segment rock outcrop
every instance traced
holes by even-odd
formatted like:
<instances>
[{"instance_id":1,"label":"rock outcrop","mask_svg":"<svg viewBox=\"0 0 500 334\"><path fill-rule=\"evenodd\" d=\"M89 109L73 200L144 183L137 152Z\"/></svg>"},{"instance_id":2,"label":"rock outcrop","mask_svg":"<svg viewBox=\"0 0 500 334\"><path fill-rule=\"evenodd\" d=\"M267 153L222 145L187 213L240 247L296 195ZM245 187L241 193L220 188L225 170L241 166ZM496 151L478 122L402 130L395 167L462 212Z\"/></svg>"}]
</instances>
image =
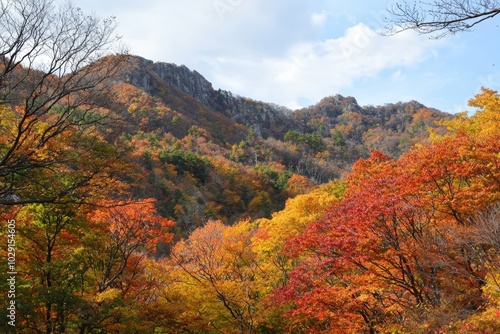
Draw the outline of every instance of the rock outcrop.
<instances>
[{"instance_id":1,"label":"rock outcrop","mask_svg":"<svg viewBox=\"0 0 500 334\"><path fill-rule=\"evenodd\" d=\"M193 98L202 105L222 114L252 129L259 136L266 137L271 136L280 137L283 131L291 127L290 109L273 104L233 95L231 92L219 89L215 90L210 82L196 71L192 71L185 66L168 63L150 61L141 57L134 56L129 59L129 65L122 79L155 96L161 96L162 87L167 85L175 92L184 94Z\"/></svg>"}]
</instances>

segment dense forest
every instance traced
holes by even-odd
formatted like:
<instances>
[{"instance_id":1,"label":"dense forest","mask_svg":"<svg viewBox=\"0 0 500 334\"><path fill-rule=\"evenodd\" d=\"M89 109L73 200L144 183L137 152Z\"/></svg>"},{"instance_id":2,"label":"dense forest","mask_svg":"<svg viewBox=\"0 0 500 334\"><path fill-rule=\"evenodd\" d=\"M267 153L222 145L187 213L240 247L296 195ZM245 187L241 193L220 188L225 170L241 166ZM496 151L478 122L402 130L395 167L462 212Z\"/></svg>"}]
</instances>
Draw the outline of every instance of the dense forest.
<instances>
[{"instance_id":1,"label":"dense forest","mask_svg":"<svg viewBox=\"0 0 500 334\"><path fill-rule=\"evenodd\" d=\"M114 41L112 21L94 21L69 5L59 16L45 16L47 8L29 2L30 14L10 8L12 16L1 14L0 83L0 235L6 256L0 261L1 333L464 333L499 333L500 323L500 94L486 87L468 102L475 112L450 115L413 101L361 107L354 98L332 95L311 106L297 110L246 98L215 88L199 73L180 65L157 63L124 53L104 54L98 52ZM32 61L49 49L55 58L44 66Z\"/></svg>"}]
</instances>

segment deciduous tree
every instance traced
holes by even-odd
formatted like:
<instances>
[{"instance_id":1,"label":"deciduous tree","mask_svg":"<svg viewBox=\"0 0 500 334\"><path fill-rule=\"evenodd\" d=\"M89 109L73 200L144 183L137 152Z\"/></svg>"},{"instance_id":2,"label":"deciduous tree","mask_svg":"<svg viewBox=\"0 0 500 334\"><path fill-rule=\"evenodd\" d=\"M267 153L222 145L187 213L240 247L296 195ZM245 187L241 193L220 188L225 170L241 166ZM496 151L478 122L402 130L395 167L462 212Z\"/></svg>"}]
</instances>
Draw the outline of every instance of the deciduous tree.
<instances>
[{"instance_id":1,"label":"deciduous tree","mask_svg":"<svg viewBox=\"0 0 500 334\"><path fill-rule=\"evenodd\" d=\"M54 202L90 182L100 171L96 170L83 177L70 180L59 188L46 191L44 180L55 180L67 172L60 169L61 165L75 165L76 157L69 152L76 147L59 146L56 151L50 147L71 138L73 144L93 130L95 125L103 122L109 113L101 109L109 99L110 79L117 73L124 56L104 57L111 54L118 40L114 34L115 24L113 18L101 19L92 15L86 15L79 9L68 3L56 7L53 0L8 0L0 2L0 110L2 117L0 153L0 204L13 204ZM29 192L23 191L30 186Z\"/></svg>"},{"instance_id":2,"label":"deciduous tree","mask_svg":"<svg viewBox=\"0 0 500 334\"><path fill-rule=\"evenodd\" d=\"M229 333L255 333L259 323L256 305L260 293L256 288L254 280L257 269L251 246L251 225L247 222L241 222L231 227L225 226L220 222L211 221L203 227L195 230L187 240L180 242L174 246L170 259L171 263L168 268L176 272L176 294L182 294L187 297L183 302L196 308L191 310L183 310L188 318L194 318L193 312L202 317L202 322L211 325L213 330ZM186 295L183 291L190 291Z\"/></svg>"},{"instance_id":3,"label":"deciduous tree","mask_svg":"<svg viewBox=\"0 0 500 334\"><path fill-rule=\"evenodd\" d=\"M471 314L478 313L486 301L482 292L488 267L477 253L478 244L467 237L471 232L472 216L497 201L500 194L499 179L499 135L489 135L483 139L475 139L463 131L454 135L445 137L429 145L418 147L396 160L391 160L375 151L370 158L358 161L347 179L348 188L344 199L327 210L323 218L307 226L301 234L288 240L289 254L299 263L289 275L289 284L275 291L276 300L291 308L285 313L289 318L291 327L311 332L327 332L337 328L346 333L365 331L375 333L383 329L391 331L407 331L421 325L430 330L440 330L464 319Z\"/></svg>"}]
</instances>

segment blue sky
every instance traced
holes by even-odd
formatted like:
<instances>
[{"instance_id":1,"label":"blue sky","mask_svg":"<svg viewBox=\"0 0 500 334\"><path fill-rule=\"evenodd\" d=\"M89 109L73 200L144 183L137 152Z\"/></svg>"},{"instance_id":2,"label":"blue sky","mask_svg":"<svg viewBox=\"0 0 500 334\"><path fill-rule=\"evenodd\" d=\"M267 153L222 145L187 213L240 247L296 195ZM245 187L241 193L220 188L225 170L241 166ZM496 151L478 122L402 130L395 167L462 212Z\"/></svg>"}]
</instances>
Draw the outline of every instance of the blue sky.
<instances>
[{"instance_id":1,"label":"blue sky","mask_svg":"<svg viewBox=\"0 0 500 334\"><path fill-rule=\"evenodd\" d=\"M118 31L131 53L156 61L183 64L205 76L214 86L246 97L296 108L315 104L324 97L337 94L355 97L360 105L380 105L402 101L416 100L430 107L453 113L467 109L467 101L480 91L481 86L500 90L500 19L485 21L473 31L437 40L408 31L388 38L377 33L383 29L384 10L395 1L377 0L328 1L324 0L182 0L72 0L73 4L86 12L104 16L116 16Z\"/></svg>"}]
</instances>

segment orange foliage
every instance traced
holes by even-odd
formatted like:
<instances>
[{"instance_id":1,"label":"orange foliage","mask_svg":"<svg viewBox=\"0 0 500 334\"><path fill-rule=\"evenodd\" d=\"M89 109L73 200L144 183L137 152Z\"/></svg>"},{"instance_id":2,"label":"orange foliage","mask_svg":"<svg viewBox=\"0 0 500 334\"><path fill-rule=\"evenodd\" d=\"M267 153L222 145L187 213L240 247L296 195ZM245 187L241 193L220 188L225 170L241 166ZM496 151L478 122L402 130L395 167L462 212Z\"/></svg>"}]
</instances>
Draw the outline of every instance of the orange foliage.
<instances>
[{"instance_id":1,"label":"orange foliage","mask_svg":"<svg viewBox=\"0 0 500 334\"><path fill-rule=\"evenodd\" d=\"M309 332L322 332L321 328L336 328L339 333L353 333L361 331L376 331L383 327L404 330L419 325L419 309L424 306L435 311L426 315L426 325L436 330L461 318L454 312L464 306L477 310L483 302L481 295L481 280L484 280L485 269L481 262L470 265L468 252L458 252L467 230L468 218L500 198L500 155L500 139L478 140L463 134L444 139L431 145L415 149L398 160L391 160L375 151L370 158L356 162L347 180L348 186L346 197L341 203L330 208L324 218L308 226L301 236L289 239L289 253L299 259L301 264L290 275L290 285L276 291L276 300L295 305L287 314L293 324Z\"/></svg>"},{"instance_id":2,"label":"orange foliage","mask_svg":"<svg viewBox=\"0 0 500 334\"><path fill-rule=\"evenodd\" d=\"M111 234L111 238L113 242L122 247L125 252L140 251L150 252L159 242L170 242L173 236L168 231L175 223L158 215L154 205L154 200L151 199L132 203L103 201L105 208L94 211L91 215L91 220L105 225Z\"/></svg>"}]
</instances>

